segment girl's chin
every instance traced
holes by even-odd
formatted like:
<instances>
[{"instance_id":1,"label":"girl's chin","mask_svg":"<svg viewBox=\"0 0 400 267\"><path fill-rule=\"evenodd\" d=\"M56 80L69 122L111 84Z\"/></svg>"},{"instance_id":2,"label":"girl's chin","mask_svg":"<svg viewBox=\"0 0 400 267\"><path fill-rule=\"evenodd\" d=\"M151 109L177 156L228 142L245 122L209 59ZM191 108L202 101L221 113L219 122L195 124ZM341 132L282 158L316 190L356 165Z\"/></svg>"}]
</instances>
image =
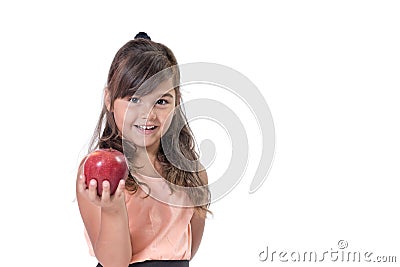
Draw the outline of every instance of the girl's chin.
<instances>
[{"instance_id":1,"label":"girl's chin","mask_svg":"<svg viewBox=\"0 0 400 267\"><path fill-rule=\"evenodd\" d=\"M129 132L129 134L124 134L124 139L128 142L134 145L135 147L144 149L145 148L150 148L154 146L159 146L161 137L156 131L152 134L143 135L137 132L138 131L132 131L134 132Z\"/></svg>"},{"instance_id":2,"label":"girl's chin","mask_svg":"<svg viewBox=\"0 0 400 267\"><path fill-rule=\"evenodd\" d=\"M137 148L140 149L144 149L144 148L148 149L155 146L159 146L160 142L158 141L159 139L156 140L152 138L132 138L126 137L125 140L132 144Z\"/></svg>"}]
</instances>

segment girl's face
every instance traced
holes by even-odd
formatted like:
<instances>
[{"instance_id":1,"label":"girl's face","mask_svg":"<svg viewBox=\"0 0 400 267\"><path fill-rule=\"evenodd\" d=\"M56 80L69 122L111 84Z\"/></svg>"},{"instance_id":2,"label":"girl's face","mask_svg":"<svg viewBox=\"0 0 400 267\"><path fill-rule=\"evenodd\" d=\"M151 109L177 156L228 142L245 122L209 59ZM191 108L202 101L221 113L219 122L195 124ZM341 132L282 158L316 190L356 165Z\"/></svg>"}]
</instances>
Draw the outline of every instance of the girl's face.
<instances>
[{"instance_id":1,"label":"girl's face","mask_svg":"<svg viewBox=\"0 0 400 267\"><path fill-rule=\"evenodd\" d=\"M166 133L171 123L174 113L176 93L172 85L172 80L169 79L161 83L149 94L142 96L133 96L115 100L113 111L116 124L123 137L134 143L138 149L145 148L154 152L158 151L161 137Z\"/></svg>"}]
</instances>

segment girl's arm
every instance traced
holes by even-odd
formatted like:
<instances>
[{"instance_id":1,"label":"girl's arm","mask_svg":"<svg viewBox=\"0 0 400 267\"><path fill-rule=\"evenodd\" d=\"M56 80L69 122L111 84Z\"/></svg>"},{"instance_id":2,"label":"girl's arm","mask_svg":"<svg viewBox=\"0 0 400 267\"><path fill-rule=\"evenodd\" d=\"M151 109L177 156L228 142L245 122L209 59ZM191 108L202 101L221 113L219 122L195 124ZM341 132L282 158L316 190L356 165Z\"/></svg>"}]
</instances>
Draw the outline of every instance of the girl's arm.
<instances>
[{"instance_id":1,"label":"girl's arm","mask_svg":"<svg viewBox=\"0 0 400 267\"><path fill-rule=\"evenodd\" d=\"M204 230L205 224L205 216L202 216L196 212L195 212L191 220L192 240L191 259L193 258L197 251L200 245L202 238ZM208 183L208 177L206 172L205 170L200 172L199 173L200 177L204 184L207 185Z\"/></svg>"},{"instance_id":2,"label":"girl's arm","mask_svg":"<svg viewBox=\"0 0 400 267\"><path fill-rule=\"evenodd\" d=\"M196 253L200 245L204 230L205 222L205 218L199 217L201 216L195 213L192 218L191 221L192 236L192 240L191 259L192 259Z\"/></svg>"},{"instance_id":3,"label":"girl's arm","mask_svg":"<svg viewBox=\"0 0 400 267\"><path fill-rule=\"evenodd\" d=\"M121 181L114 195L110 197L109 189L110 187L108 182L103 182L103 190L102 197L97 196L97 187L96 183L90 183L89 188L87 188L82 170L82 163L79 169L76 187L77 200L80 212L96 257L104 267L120 267L125 267L129 265L131 259L132 253L130 236L127 212L125 204L124 187L124 180Z\"/></svg>"}]
</instances>

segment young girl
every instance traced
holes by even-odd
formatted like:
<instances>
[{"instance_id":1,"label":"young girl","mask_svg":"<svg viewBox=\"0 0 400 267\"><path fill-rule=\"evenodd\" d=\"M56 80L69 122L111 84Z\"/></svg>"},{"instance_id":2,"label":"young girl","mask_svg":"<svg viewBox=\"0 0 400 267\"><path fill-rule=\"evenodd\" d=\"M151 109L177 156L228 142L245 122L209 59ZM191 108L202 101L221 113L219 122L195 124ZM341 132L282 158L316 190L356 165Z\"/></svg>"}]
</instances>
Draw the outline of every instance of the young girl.
<instances>
[{"instance_id":1,"label":"young girl","mask_svg":"<svg viewBox=\"0 0 400 267\"><path fill-rule=\"evenodd\" d=\"M94 178L86 185L83 171L84 159L80 165L76 187L77 200L91 249L99 262L98 267L169 266L188 266L199 247L203 233L210 197L207 187L207 175L198 162L198 155L195 151L194 139L181 106L181 96L179 84L180 76L175 57L171 50L164 45L151 40L146 33L141 32L132 40L119 49L111 65L104 94L104 103L89 151L99 148L111 148L124 152L128 162L130 172L126 180L121 180L115 193L110 196L110 186L107 181L103 181L103 191L101 196L97 195L97 184Z\"/></svg>"}]
</instances>

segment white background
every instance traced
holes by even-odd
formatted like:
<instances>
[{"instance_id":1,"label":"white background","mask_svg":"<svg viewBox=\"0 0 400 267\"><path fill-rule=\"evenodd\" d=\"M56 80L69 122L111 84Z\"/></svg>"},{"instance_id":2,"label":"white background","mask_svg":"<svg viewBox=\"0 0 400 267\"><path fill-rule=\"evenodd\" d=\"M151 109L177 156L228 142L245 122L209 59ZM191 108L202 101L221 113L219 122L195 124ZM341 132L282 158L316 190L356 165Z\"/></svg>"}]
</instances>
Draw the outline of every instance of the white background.
<instances>
[{"instance_id":1,"label":"white background","mask_svg":"<svg viewBox=\"0 0 400 267\"><path fill-rule=\"evenodd\" d=\"M76 204L74 188L76 168L92 133L102 104L102 91L112 59L118 49L140 31L146 31L155 40L172 48L180 64L200 61L219 63L233 68L247 76L262 92L272 113L276 129L276 151L273 165L266 181L255 194L247 194L256 165L251 165L241 183L228 195L211 206L214 216L208 220L202 244L191 266L287 266L275 258L273 263L258 261L258 254L268 246L271 251L336 251L338 239L349 241L349 251L370 251L377 255L396 255L400 262L399 200L400 126L400 78L400 4L396 1L269 1L264 3L248 1L200 1L191 3L179 1L4 1L0 4L1 46L0 52L1 80L1 139L3 155L1 161L1 189L0 266L21 266L25 263L35 266L95 266L97 261L89 256L83 236L83 228ZM248 135L257 141L257 130L247 126ZM259 151L254 150L249 161L257 163ZM210 173L218 173L218 166L211 166ZM218 149L217 156L224 158L224 150Z\"/></svg>"}]
</instances>

